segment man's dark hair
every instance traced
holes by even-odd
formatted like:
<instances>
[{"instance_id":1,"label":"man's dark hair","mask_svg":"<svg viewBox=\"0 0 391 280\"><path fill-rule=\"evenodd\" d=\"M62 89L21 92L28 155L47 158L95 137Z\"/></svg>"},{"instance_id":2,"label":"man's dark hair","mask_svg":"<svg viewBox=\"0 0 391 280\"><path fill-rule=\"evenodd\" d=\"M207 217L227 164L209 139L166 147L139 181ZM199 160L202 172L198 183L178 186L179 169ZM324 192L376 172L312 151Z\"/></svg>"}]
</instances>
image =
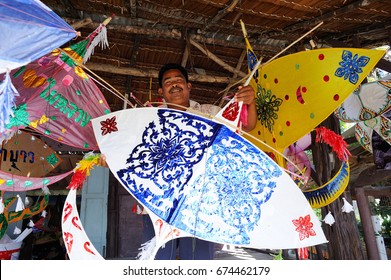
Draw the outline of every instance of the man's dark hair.
<instances>
[{"instance_id":1,"label":"man's dark hair","mask_svg":"<svg viewBox=\"0 0 391 280\"><path fill-rule=\"evenodd\" d=\"M161 86L162 88L162 81L164 73L170 70L175 69L180 71L184 77L187 83L188 81L188 74L186 69L179 64L171 63L170 63L163 65L159 72L158 79L160 88Z\"/></svg>"}]
</instances>

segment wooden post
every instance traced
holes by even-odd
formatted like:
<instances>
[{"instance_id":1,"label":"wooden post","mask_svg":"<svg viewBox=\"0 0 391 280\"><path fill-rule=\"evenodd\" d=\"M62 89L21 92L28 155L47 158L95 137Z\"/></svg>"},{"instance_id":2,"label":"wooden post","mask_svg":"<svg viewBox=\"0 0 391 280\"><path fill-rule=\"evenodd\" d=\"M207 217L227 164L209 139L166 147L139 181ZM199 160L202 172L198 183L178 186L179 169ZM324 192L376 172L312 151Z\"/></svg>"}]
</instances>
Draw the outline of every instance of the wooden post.
<instances>
[{"instance_id":1,"label":"wooden post","mask_svg":"<svg viewBox=\"0 0 391 280\"><path fill-rule=\"evenodd\" d=\"M365 244L366 244L368 259L371 260L380 260L380 257L376 241L376 238L373 226L372 219L371 211L369 203L363 187L360 187L355 189L357 203L363 229Z\"/></svg>"}]
</instances>

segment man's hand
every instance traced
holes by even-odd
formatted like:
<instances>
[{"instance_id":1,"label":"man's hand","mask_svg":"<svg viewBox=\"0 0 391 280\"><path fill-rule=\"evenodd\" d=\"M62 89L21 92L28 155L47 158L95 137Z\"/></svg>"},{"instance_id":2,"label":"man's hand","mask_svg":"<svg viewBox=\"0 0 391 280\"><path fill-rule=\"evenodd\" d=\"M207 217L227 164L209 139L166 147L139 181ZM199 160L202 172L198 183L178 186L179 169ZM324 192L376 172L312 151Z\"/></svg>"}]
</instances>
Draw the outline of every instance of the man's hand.
<instances>
[{"instance_id":1,"label":"man's hand","mask_svg":"<svg viewBox=\"0 0 391 280\"><path fill-rule=\"evenodd\" d=\"M252 86L240 86L239 85L238 90L235 95L234 98L236 102L243 102L243 104L245 104L249 105L254 102L255 98L255 92Z\"/></svg>"},{"instance_id":2,"label":"man's hand","mask_svg":"<svg viewBox=\"0 0 391 280\"><path fill-rule=\"evenodd\" d=\"M104 154L101 154L99 159L98 164L99 166L106 167L108 168L107 161L106 163L106 158Z\"/></svg>"}]
</instances>

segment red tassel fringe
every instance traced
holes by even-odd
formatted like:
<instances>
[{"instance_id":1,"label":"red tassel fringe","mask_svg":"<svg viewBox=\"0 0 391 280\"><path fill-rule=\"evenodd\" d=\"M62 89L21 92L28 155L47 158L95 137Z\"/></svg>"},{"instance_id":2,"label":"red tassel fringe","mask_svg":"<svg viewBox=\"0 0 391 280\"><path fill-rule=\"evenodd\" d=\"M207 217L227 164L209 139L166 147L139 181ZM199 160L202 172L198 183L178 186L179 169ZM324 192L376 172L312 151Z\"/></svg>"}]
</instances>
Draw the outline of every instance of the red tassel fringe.
<instances>
[{"instance_id":1,"label":"red tassel fringe","mask_svg":"<svg viewBox=\"0 0 391 280\"><path fill-rule=\"evenodd\" d=\"M333 150L341 161L347 161L349 156L351 156L351 154L347 148L347 144L341 135L338 134L331 130L324 127L319 127L317 128L316 129L316 142L319 142L328 144Z\"/></svg>"},{"instance_id":2,"label":"red tassel fringe","mask_svg":"<svg viewBox=\"0 0 391 280\"><path fill-rule=\"evenodd\" d=\"M76 170L74 174L71 179L71 181L68 186L67 189L74 189L78 190L81 189L87 177L86 174L86 170Z\"/></svg>"}]
</instances>

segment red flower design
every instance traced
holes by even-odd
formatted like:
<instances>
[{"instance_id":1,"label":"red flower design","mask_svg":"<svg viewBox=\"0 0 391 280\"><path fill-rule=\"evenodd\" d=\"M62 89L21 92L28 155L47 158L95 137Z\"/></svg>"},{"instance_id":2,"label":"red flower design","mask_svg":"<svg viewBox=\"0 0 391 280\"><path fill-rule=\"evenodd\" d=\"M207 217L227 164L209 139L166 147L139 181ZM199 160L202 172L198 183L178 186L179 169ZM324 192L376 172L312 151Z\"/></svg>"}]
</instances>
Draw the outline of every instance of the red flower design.
<instances>
[{"instance_id":1,"label":"red flower design","mask_svg":"<svg viewBox=\"0 0 391 280\"><path fill-rule=\"evenodd\" d=\"M102 125L101 129L102 131L102 135L110 134L112 132L118 131L118 128L116 127L117 123L116 120L116 116L115 116L110 119L106 119L105 121L101 121L100 124Z\"/></svg>"},{"instance_id":2,"label":"red flower design","mask_svg":"<svg viewBox=\"0 0 391 280\"><path fill-rule=\"evenodd\" d=\"M227 107L222 114L223 117L230 121L234 121L239 113L239 107L237 102L234 102Z\"/></svg>"},{"instance_id":3,"label":"red flower design","mask_svg":"<svg viewBox=\"0 0 391 280\"><path fill-rule=\"evenodd\" d=\"M300 218L296 220L292 220L293 223L296 227L296 231L299 232L299 236L300 240L303 240L304 238L308 238L311 236L315 236L316 234L314 230L312 229L313 227L313 223L309 220L311 220L310 215L306 215L305 217L298 217Z\"/></svg>"}]
</instances>

